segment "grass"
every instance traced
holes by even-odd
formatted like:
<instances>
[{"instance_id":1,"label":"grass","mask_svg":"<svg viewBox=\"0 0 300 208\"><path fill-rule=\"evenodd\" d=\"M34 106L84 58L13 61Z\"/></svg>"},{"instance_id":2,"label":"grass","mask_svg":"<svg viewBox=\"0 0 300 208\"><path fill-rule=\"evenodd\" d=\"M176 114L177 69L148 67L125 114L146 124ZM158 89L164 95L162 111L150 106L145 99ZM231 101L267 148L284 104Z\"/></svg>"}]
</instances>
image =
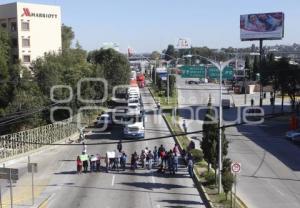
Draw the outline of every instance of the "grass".
<instances>
[{"instance_id":1,"label":"grass","mask_svg":"<svg viewBox=\"0 0 300 208\"><path fill-rule=\"evenodd\" d=\"M201 184L204 186L205 190L209 197L211 201L215 207L230 208L231 206L231 192L228 193L228 197L226 201L226 194L224 193L218 194L218 188L216 184L212 185L207 185L205 180L204 175L207 171L207 164L205 161L201 161L200 163L195 164L195 171L197 175L200 179ZM238 208L242 208L244 207L239 205L241 204L236 203L236 207ZM212 169L209 170L214 173L214 170ZM233 198L232 198L233 201L235 199Z\"/></svg>"},{"instance_id":2,"label":"grass","mask_svg":"<svg viewBox=\"0 0 300 208\"><path fill-rule=\"evenodd\" d=\"M171 127L173 131L174 135L175 134L183 133L180 127L177 123L174 125L172 120L172 116L169 114L165 114L165 116L167 120L167 121ZM187 136L178 136L176 137L180 145L183 149L187 149L188 146L190 141ZM178 120L178 117L175 119Z\"/></svg>"},{"instance_id":3,"label":"grass","mask_svg":"<svg viewBox=\"0 0 300 208\"><path fill-rule=\"evenodd\" d=\"M178 104L177 100L178 100L177 90L174 90L173 92L173 96L169 96L169 104L168 101L167 96L165 96L165 91L157 91L152 87L151 86L150 91L151 91L153 95L155 100L160 102L162 108L171 107L176 107Z\"/></svg>"}]
</instances>

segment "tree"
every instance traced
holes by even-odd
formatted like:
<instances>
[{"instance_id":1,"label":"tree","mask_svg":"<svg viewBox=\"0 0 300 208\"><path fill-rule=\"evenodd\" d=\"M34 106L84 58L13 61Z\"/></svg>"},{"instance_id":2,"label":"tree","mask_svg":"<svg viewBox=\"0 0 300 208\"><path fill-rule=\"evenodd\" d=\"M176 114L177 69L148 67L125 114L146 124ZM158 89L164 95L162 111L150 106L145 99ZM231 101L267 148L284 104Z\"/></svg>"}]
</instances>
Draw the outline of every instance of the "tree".
<instances>
[{"instance_id":1,"label":"tree","mask_svg":"<svg viewBox=\"0 0 300 208\"><path fill-rule=\"evenodd\" d=\"M216 169L218 168L219 148L219 131L218 124L216 120L213 120L215 112L210 108L209 108L205 116L203 126L203 136L201 144L201 147L203 151L204 157L208 164L208 173L209 171L209 165L211 164L212 166L215 170L215 178L217 181L217 173ZM228 154L228 142L226 139L225 132L225 128L223 127L221 133L222 131L222 162L224 157ZM211 98L209 98L208 108L209 107L211 106Z\"/></svg>"},{"instance_id":2,"label":"tree","mask_svg":"<svg viewBox=\"0 0 300 208\"><path fill-rule=\"evenodd\" d=\"M176 77L174 75L170 75L169 78L169 92L170 94L168 95L173 96L173 94L175 90Z\"/></svg>"},{"instance_id":3,"label":"tree","mask_svg":"<svg viewBox=\"0 0 300 208\"><path fill-rule=\"evenodd\" d=\"M214 114L215 113L211 107L211 97L209 100L208 107L209 107L207 111L204 119L203 128L203 136L201 144L201 147L203 151L205 161L208 163L208 173L210 170L210 165L212 165L215 169L217 165L217 157L216 159L217 154L217 150L218 132L218 126L217 121L213 120Z\"/></svg>"},{"instance_id":4,"label":"tree","mask_svg":"<svg viewBox=\"0 0 300 208\"><path fill-rule=\"evenodd\" d=\"M258 73L259 69L259 65L257 56L254 56L254 59L252 69L250 75L252 80L256 80L256 74Z\"/></svg>"},{"instance_id":5,"label":"tree","mask_svg":"<svg viewBox=\"0 0 300 208\"><path fill-rule=\"evenodd\" d=\"M246 78L249 79L250 79L251 75L250 74L250 68L251 70L250 64L250 60L249 56L246 56L245 59L245 69L247 69L247 71Z\"/></svg>"},{"instance_id":6,"label":"tree","mask_svg":"<svg viewBox=\"0 0 300 208\"><path fill-rule=\"evenodd\" d=\"M63 24L61 28L62 42L62 50L63 52L71 48L71 45L75 35L74 34L73 29L72 31L72 27L67 26Z\"/></svg>"},{"instance_id":7,"label":"tree","mask_svg":"<svg viewBox=\"0 0 300 208\"><path fill-rule=\"evenodd\" d=\"M9 93L8 89L9 79L9 69L10 51L11 49L9 36L7 32L1 28L0 29L0 86L1 84L0 91L0 117L3 112L3 110L7 105L9 102L8 98Z\"/></svg>"},{"instance_id":8,"label":"tree","mask_svg":"<svg viewBox=\"0 0 300 208\"><path fill-rule=\"evenodd\" d=\"M130 72L131 72L127 58L122 54L112 49L101 49L96 51L95 51L93 57L94 55L95 63L99 65L100 65L103 71L103 78L105 78L108 83L108 88L110 92L114 86L128 84L129 82L130 76Z\"/></svg>"},{"instance_id":9,"label":"tree","mask_svg":"<svg viewBox=\"0 0 300 208\"><path fill-rule=\"evenodd\" d=\"M168 45L167 50L166 50L164 59L167 61L171 60L175 58L176 58L176 52L174 46L175 45L170 45L172 44Z\"/></svg>"},{"instance_id":10,"label":"tree","mask_svg":"<svg viewBox=\"0 0 300 208\"><path fill-rule=\"evenodd\" d=\"M161 54L157 51L153 51L150 56L151 61L152 60L155 60L160 59Z\"/></svg>"},{"instance_id":11,"label":"tree","mask_svg":"<svg viewBox=\"0 0 300 208\"><path fill-rule=\"evenodd\" d=\"M42 113L42 109L44 105L44 102L42 94L36 82L32 81L33 79L31 72L24 68L21 80L19 86L15 90L12 102L10 102L6 109L6 114L9 114L27 111L32 111L32 109L39 109L30 114L23 118L15 121L17 122L10 126L10 131L18 131L44 124L42 117L41 118Z\"/></svg>"},{"instance_id":12,"label":"tree","mask_svg":"<svg viewBox=\"0 0 300 208\"><path fill-rule=\"evenodd\" d=\"M229 171L226 171L222 173L222 183L223 189L226 195L226 200L228 200L228 195L229 191L233 190L232 189L233 184L234 182L234 178L233 174Z\"/></svg>"}]
</instances>

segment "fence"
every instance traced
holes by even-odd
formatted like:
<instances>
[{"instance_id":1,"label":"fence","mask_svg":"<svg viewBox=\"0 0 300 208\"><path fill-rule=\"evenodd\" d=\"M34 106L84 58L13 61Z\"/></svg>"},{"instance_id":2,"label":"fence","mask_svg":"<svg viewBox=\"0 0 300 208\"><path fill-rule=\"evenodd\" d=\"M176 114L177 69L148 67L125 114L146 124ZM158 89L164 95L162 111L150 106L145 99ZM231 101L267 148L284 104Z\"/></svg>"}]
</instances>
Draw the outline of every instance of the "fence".
<instances>
[{"instance_id":1,"label":"fence","mask_svg":"<svg viewBox=\"0 0 300 208\"><path fill-rule=\"evenodd\" d=\"M53 143L63 139L72 135L78 131L76 123L64 121L65 122L60 122L47 125L28 130L10 134L0 136L0 160L6 158L30 151L38 148L44 145L40 143Z\"/></svg>"}]
</instances>

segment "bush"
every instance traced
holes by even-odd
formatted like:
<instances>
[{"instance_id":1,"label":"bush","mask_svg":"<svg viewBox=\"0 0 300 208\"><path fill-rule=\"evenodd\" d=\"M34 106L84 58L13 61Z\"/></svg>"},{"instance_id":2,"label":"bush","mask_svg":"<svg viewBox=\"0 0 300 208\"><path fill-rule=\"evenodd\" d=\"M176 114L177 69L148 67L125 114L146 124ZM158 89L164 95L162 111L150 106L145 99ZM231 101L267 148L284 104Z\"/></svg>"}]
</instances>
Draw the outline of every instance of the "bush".
<instances>
[{"instance_id":1,"label":"bush","mask_svg":"<svg viewBox=\"0 0 300 208\"><path fill-rule=\"evenodd\" d=\"M206 181L207 185L211 185L215 184L215 175L211 170L210 172L206 172L204 176L204 177Z\"/></svg>"},{"instance_id":2,"label":"bush","mask_svg":"<svg viewBox=\"0 0 300 208\"><path fill-rule=\"evenodd\" d=\"M222 183L223 189L226 195L226 199L227 201L227 197L228 193L232 188L234 182L234 178L233 174L229 171L225 171L222 175Z\"/></svg>"},{"instance_id":3,"label":"bush","mask_svg":"<svg viewBox=\"0 0 300 208\"><path fill-rule=\"evenodd\" d=\"M191 153L195 161L195 163L201 162L203 159L203 152L199 149L193 149L192 148Z\"/></svg>"}]
</instances>

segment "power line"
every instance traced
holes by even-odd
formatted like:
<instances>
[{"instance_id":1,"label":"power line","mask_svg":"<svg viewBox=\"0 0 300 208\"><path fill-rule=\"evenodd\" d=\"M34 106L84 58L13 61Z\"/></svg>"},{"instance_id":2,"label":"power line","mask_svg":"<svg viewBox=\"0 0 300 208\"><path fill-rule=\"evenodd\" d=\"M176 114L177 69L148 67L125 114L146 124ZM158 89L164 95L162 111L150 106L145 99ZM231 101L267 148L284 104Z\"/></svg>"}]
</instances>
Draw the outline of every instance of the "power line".
<instances>
[{"instance_id":1,"label":"power line","mask_svg":"<svg viewBox=\"0 0 300 208\"><path fill-rule=\"evenodd\" d=\"M11 117L6 119L6 120L2 118L2 120L0 120L0 126L3 126L10 125L12 121L18 120L27 116L29 116L36 113L43 111L53 106L58 104L59 103L55 103L48 106L45 106L41 108L31 111L28 112L20 115L12 116Z\"/></svg>"},{"instance_id":2,"label":"power line","mask_svg":"<svg viewBox=\"0 0 300 208\"><path fill-rule=\"evenodd\" d=\"M131 143L148 141L155 140L166 139L171 137L184 136L192 134L196 134L203 133L203 130L199 130L195 131L183 133L180 133L172 134L164 136L148 138L147 139L135 140L127 140L121 142L123 143ZM83 145L80 143L76 144L52 143L34 142L20 141L16 141L9 139L5 139L5 141L10 141L15 143L32 144L38 145L55 146L78 146ZM261 118L268 119L266 120L291 114L293 112L286 112L288 113L284 113L266 114L265 116L261 116ZM239 126L249 124L246 122L240 122L242 123L234 124L224 125L221 127L217 127L216 130L217 130L220 128L227 128ZM107 145L116 144L119 142L103 142L99 143L86 143L86 145Z\"/></svg>"}]
</instances>

